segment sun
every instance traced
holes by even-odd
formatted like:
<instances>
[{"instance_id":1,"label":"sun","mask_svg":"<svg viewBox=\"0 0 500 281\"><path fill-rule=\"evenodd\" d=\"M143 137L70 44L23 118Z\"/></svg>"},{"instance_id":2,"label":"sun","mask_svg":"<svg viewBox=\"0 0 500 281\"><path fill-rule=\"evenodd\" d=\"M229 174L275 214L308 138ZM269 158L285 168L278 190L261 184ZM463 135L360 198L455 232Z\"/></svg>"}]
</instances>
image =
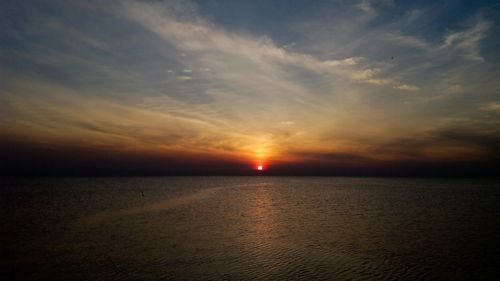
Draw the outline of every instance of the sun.
<instances>
[{"instance_id":1,"label":"sun","mask_svg":"<svg viewBox=\"0 0 500 281\"><path fill-rule=\"evenodd\" d=\"M258 174L263 173L267 170L267 165L263 163L256 163L252 166L252 170L255 170L253 171L260 173Z\"/></svg>"}]
</instances>

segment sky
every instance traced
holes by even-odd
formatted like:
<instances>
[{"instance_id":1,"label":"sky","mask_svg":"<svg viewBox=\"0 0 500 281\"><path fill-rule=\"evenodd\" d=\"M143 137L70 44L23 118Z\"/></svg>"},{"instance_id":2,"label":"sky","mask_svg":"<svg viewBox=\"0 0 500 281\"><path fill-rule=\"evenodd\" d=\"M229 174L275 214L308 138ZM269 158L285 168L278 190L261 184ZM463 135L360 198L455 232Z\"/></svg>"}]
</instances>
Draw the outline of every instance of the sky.
<instances>
[{"instance_id":1,"label":"sky","mask_svg":"<svg viewBox=\"0 0 500 281\"><path fill-rule=\"evenodd\" d=\"M496 1L398 1L394 0L326 1L9 1L1 0L0 16L0 146L2 174L50 175L55 174L166 174L279 174L374 175L494 173L500 156L500 4ZM263 165L264 171L256 172L257 165Z\"/></svg>"}]
</instances>

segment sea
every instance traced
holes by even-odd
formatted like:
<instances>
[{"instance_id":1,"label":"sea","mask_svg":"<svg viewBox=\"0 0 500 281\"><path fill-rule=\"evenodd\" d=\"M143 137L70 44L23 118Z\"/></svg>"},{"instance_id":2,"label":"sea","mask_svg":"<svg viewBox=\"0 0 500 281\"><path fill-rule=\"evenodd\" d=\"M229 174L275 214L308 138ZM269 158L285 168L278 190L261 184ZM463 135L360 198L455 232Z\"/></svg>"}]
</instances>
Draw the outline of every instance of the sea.
<instances>
[{"instance_id":1,"label":"sea","mask_svg":"<svg viewBox=\"0 0 500 281\"><path fill-rule=\"evenodd\" d=\"M115 177L2 179L0 185L0 241L1 246L0 280L7 280L500 280L500 181L492 179L309 177L254 177Z\"/></svg>"}]
</instances>

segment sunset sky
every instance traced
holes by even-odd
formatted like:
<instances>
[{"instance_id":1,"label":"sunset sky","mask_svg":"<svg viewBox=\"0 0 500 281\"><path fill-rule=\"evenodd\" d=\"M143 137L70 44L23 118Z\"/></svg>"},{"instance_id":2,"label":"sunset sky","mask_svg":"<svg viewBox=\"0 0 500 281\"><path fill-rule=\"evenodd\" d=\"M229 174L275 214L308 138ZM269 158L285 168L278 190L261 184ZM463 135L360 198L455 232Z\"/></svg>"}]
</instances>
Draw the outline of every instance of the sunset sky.
<instances>
[{"instance_id":1,"label":"sunset sky","mask_svg":"<svg viewBox=\"0 0 500 281\"><path fill-rule=\"evenodd\" d=\"M453 173L472 167L489 170L500 157L500 4L496 1L211 1L1 1L0 14L0 145L3 173L22 174L92 173L113 174L251 174L260 164L267 171L279 174L370 174L375 171L443 169Z\"/></svg>"}]
</instances>

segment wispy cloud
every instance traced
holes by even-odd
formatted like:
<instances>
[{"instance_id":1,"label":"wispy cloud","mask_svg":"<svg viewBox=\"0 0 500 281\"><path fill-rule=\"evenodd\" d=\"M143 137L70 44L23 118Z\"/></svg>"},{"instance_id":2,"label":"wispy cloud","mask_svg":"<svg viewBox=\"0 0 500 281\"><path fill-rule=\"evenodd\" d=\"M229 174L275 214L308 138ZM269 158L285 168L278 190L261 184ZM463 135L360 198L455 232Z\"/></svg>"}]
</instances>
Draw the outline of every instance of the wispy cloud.
<instances>
[{"instance_id":1,"label":"wispy cloud","mask_svg":"<svg viewBox=\"0 0 500 281\"><path fill-rule=\"evenodd\" d=\"M480 54L479 42L485 37L487 32L491 28L491 23L479 17L468 27L464 30L458 31L453 32L445 36L444 42L440 47L442 49L461 52L465 57L471 60L475 60L482 61L483 59Z\"/></svg>"},{"instance_id":2,"label":"wispy cloud","mask_svg":"<svg viewBox=\"0 0 500 281\"><path fill-rule=\"evenodd\" d=\"M427 42L420 38L413 36L406 35L398 33L388 33L387 35L387 39L390 40L395 41L400 44L423 49L428 49L431 47L428 42Z\"/></svg>"},{"instance_id":3,"label":"wispy cloud","mask_svg":"<svg viewBox=\"0 0 500 281\"><path fill-rule=\"evenodd\" d=\"M322 60L308 54L294 52L278 46L270 39L266 37L255 37L229 33L200 18L196 14L190 16L197 19L193 21L181 20L160 5L156 5L133 2L126 6L125 12L127 16L136 21L178 48L181 52L190 53L202 67L217 70L217 76L210 78L223 80L234 85L245 83L244 88L252 87L257 88L254 92L266 92L270 94L281 95L286 92L288 96L293 94L302 96L310 90L304 88L295 81L286 78L287 67L299 67L313 71L318 75L329 77L329 79L350 79L376 85L386 85L398 89L400 85L395 78L375 77L375 73L379 73L379 69L363 69L364 66L359 64L364 59L359 57L352 57L335 60ZM269 88L261 89L264 85L271 86L276 88L269 93ZM247 85L247 81L251 81L255 84Z\"/></svg>"},{"instance_id":4,"label":"wispy cloud","mask_svg":"<svg viewBox=\"0 0 500 281\"><path fill-rule=\"evenodd\" d=\"M408 91L418 91L419 89L418 87L405 84L401 84L401 85L394 86L398 89Z\"/></svg>"},{"instance_id":5,"label":"wispy cloud","mask_svg":"<svg viewBox=\"0 0 500 281\"><path fill-rule=\"evenodd\" d=\"M176 79L178 80L185 81L192 80L192 77L190 76L183 75L181 76L177 76Z\"/></svg>"},{"instance_id":6,"label":"wispy cloud","mask_svg":"<svg viewBox=\"0 0 500 281\"><path fill-rule=\"evenodd\" d=\"M369 16L372 17L376 16L378 14L374 7L372 5L371 1L367 0L362 0L355 6L358 8Z\"/></svg>"},{"instance_id":7,"label":"wispy cloud","mask_svg":"<svg viewBox=\"0 0 500 281\"><path fill-rule=\"evenodd\" d=\"M283 121L279 123L281 125L279 126L287 127L292 126L296 123L292 121Z\"/></svg>"},{"instance_id":8,"label":"wispy cloud","mask_svg":"<svg viewBox=\"0 0 500 281\"><path fill-rule=\"evenodd\" d=\"M491 112L493 113L500 114L500 102L491 102L489 103L488 103L481 105L480 109L487 112Z\"/></svg>"}]
</instances>

